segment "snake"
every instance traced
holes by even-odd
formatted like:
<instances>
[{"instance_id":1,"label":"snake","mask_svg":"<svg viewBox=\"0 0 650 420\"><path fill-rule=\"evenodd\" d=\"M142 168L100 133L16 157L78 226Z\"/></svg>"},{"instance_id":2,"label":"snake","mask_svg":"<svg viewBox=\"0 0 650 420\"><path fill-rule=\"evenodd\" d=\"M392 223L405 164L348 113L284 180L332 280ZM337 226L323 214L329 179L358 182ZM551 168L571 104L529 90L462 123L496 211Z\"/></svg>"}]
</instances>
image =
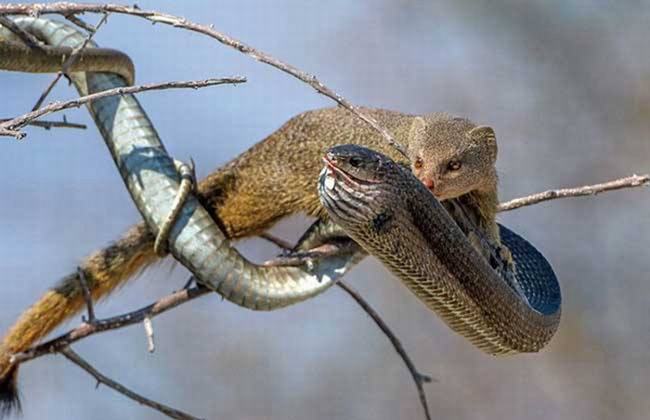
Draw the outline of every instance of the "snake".
<instances>
[{"instance_id":1,"label":"snake","mask_svg":"<svg viewBox=\"0 0 650 420\"><path fill-rule=\"evenodd\" d=\"M511 251L515 266L513 284L503 278L473 246L445 208L408 169L380 153L358 145L341 145L330 149L324 157L325 166L319 177L319 196L331 219L369 253L380 260L422 302L439 316L447 325L486 353L498 355L538 351L548 343L558 328L561 312L561 295L558 281L549 263L527 240L500 225L501 242Z\"/></svg>"},{"instance_id":2,"label":"snake","mask_svg":"<svg viewBox=\"0 0 650 420\"><path fill-rule=\"evenodd\" d=\"M169 251L196 276L197 281L238 305L257 310L272 310L311 298L329 288L368 253L378 258L428 307L440 316L444 322L480 349L491 354L507 354L537 351L549 342L559 324L561 299L558 282L549 263L529 242L507 228L500 226L501 240L510 251L515 263L514 285L498 274L474 248L446 210L410 172L381 154L356 146L342 146L327 153L325 167L317 183L321 200L331 219L362 247L349 247L342 253L324 257L311 267L269 267L253 264L239 253L193 194L188 197L170 234ZM171 211L181 183L176 167L146 114L133 95L101 98L89 104L88 108L138 209L152 232L156 233ZM85 35L68 25L39 17L12 17L14 24L48 44L48 54L20 45L16 35L0 25L0 68L23 71L51 72L61 70L61 61L53 58L62 52L70 54L85 41ZM126 85L133 81L133 66L128 57L114 50L97 48L92 41L80 60L69 69L70 78L81 95ZM365 164L358 168L352 162Z\"/></svg>"},{"instance_id":3,"label":"snake","mask_svg":"<svg viewBox=\"0 0 650 420\"><path fill-rule=\"evenodd\" d=\"M0 68L5 70L35 73L52 73L60 71L64 61L74 53L74 48L65 46L55 47L48 45L41 45L37 48L18 42L5 39L0 42ZM128 85L132 85L135 79L135 68L129 56L118 50L107 48L88 48L83 50L70 65L66 72L72 73L85 72L103 72L115 74L123 78Z\"/></svg>"}]
</instances>

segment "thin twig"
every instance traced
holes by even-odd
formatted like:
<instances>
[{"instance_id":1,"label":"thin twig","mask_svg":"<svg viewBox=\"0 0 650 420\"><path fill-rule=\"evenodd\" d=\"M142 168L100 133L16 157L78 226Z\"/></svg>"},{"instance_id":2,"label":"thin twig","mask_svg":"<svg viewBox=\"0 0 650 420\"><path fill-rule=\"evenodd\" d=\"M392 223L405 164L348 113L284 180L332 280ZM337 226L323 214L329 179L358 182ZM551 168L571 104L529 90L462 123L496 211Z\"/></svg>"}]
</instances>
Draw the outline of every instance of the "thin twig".
<instances>
[{"instance_id":1,"label":"thin twig","mask_svg":"<svg viewBox=\"0 0 650 420\"><path fill-rule=\"evenodd\" d=\"M550 200L563 198L583 196L593 196L603 192L635 187L646 186L650 184L650 173L643 175L634 175L603 183L578 187L550 190L511 200L500 204L498 208L499 212L508 211Z\"/></svg>"},{"instance_id":2,"label":"thin twig","mask_svg":"<svg viewBox=\"0 0 650 420\"><path fill-rule=\"evenodd\" d=\"M196 283L196 279L194 276L190 276L184 285L182 289L183 290L187 290L191 289L193 285L198 284Z\"/></svg>"},{"instance_id":3,"label":"thin twig","mask_svg":"<svg viewBox=\"0 0 650 420\"><path fill-rule=\"evenodd\" d=\"M153 90L160 90L184 88L191 88L196 89L214 85L243 83L247 80L242 77L228 77L230 78L211 79L192 81L179 81L148 84L110 89L63 102L54 102L44 107L0 124L0 136L12 136L18 139L24 138L25 134L19 131L21 127L34 120L42 116L65 109L77 107L101 98L118 95L130 94Z\"/></svg>"},{"instance_id":4,"label":"thin twig","mask_svg":"<svg viewBox=\"0 0 650 420\"><path fill-rule=\"evenodd\" d=\"M358 292L344 282L340 281L336 284L350 295L363 309L372 319L390 341L396 351L400 356L411 374L418 391L420 401L425 413L426 419L431 420L431 418L425 392L423 387L423 383L431 382L432 378L427 375L421 374L416 368L400 341L376 311L371 307L369 303L364 300Z\"/></svg>"},{"instance_id":5,"label":"thin twig","mask_svg":"<svg viewBox=\"0 0 650 420\"><path fill-rule=\"evenodd\" d=\"M19 364L40 357L44 355L58 352L75 342L91 335L143 322L146 317L152 318L175 307L211 292L210 290L202 286L198 286L188 289L184 289L173 293L160 299L152 304L131 312L105 319L97 319L94 324L84 323L60 336L34 347L21 353L14 354L11 359L12 364Z\"/></svg>"},{"instance_id":6,"label":"thin twig","mask_svg":"<svg viewBox=\"0 0 650 420\"><path fill-rule=\"evenodd\" d=\"M29 47L35 49L41 49L41 43L35 36L28 32L24 30L14 22L10 19L3 15L0 15L0 25L5 27L13 33L19 38Z\"/></svg>"},{"instance_id":7,"label":"thin twig","mask_svg":"<svg viewBox=\"0 0 650 420\"><path fill-rule=\"evenodd\" d=\"M48 130L52 128L66 128L81 129L85 129L88 127L84 124L67 122L64 117L64 121L45 121L41 120L37 121L31 121L26 125L40 127ZM0 119L0 123L12 120L11 119Z\"/></svg>"},{"instance_id":8,"label":"thin twig","mask_svg":"<svg viewBox=\"0 0 650 420\"><path fill-rule=\"evenodd\" d=\"M68 77L68 72L71 66L75 63L78 58L80 53L86 48L99 28L107 21L108 13L105 13L92 32L91 31L81 44L75 48L67 59L63 63L60 70L42 93L32 109L34 111L40 108L47 97L62 76Z\"/></svg>"},{"instance_id":9,"label":"thin twig","mask_svg":"<svg viewBox=\"0 0 650 420\"><path fill-rule=\"evenodd\" d=\"M103 384L124 395L129 398L134 400L141 404L149 407L162 413L171 418L184 420L188 419L195 420L200 420L198 418L186 413L163 404L147 398L129 389L104 375L96 369L69 347L65 347L60 351L67 359L81 368L94 377L98 384Z\"/></svg>"},{"instance_id":10,"label":"thin twig","mask_svg":"<svg viewBox=\"0 0 650 420\"><path fill-rule=\"evenodd\" d=\"M42 3L30 5L22 4L10 4L0 5L0 15L13 14L26 14L36 16L40 14L56 14L69 15L87 12L102 13L110 12L135 16L146 19L155 23L160 23L206 35L261 62L272 66L308 84L318 92L332 99L340 105L353 113L367 123L380 134L391 145L407 158L406 151L385 128L379 125L375 119L361 111L340 95L326 86L314 76L238 40L213 29L213 25L205 25L197 24L179 16L131 7L113 4L79 4L64 2L56 2L48 4Z\"/></svg>"},{"instance_id":11,"label":"thin twig","mask_svg":"<svg viewBox=\"0 0 650 420\"><path fill-rule=\"evenodd\" d=\"M87 23L73 14L68 14L70 15L64 15L65 18L72 23L86 31L87 33L91 34L97 31L99 24L98 26L94 26Z\"/></svg>"},{"instance_id":12,"label":"thin twig","mask_svg":"<svg viewBox=\"0 0 650 420\"><path fill-rule=\"evenodd\" d=\"M94 307L91 294L86 278L85 273L81 267L77 267L77 273L78 279L82 292L83 297L87 308L87 312L88 316L87 320L82 320L89 324L94 324L97 320L95 314Z\"/></svg>"}]
</instances>

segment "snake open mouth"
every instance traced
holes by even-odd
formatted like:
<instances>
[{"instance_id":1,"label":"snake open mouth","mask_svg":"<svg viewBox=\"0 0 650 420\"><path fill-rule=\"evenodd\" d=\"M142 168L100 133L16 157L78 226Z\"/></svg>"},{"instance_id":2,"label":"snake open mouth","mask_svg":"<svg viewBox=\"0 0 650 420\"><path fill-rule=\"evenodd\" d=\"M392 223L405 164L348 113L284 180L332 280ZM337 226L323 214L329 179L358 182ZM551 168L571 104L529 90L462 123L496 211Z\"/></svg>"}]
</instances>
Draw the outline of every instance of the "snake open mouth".
<instances>
[{"instance_id":1,"label":"snake open mouth","mask_svg":"<svg viewBox=\"0 0 650 420\"><path fill-rule=\"evenodd\" d=\"M327 187L331 189L334 185L337 179L337 175L341 177L344 181L350 185L355 186L359 184L358 180L354 178L342 169L336 165L336 159L331 158L326 155L323 158L323 162L326 164L327 170L325 182Z\"/></svg>"},{"instance_id":2,"label":"snake open mouth","mask_svg":"<svg viewBox=\"0 0 650 420\"><path fill-rule=\"evenodd\" d=\"M347 185L351 186L355 188L361 187L362 188L374 184L382 182L378 179L369 179L365 177L360 178L348 172L344 169L338 166L336 158L332 157L331 158L328 152L322 159L325 164L328 171L327 176L333 176L335 180L339 179L335 176L339 175Z\"/></svg>"}]
</instances>

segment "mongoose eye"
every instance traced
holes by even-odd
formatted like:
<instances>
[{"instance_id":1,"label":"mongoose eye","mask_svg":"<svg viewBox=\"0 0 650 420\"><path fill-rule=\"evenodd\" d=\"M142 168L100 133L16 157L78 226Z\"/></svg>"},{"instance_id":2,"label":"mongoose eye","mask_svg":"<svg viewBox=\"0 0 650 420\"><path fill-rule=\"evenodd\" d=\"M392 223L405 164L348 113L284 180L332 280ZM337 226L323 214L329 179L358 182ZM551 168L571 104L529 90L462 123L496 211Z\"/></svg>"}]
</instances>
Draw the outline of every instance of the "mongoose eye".
<instances>
[{"instance_id":1,"label":"mongoose eye","mask_svg":"<svg viewBox=\"0 0 650 420\"><path fill-rule=\"evenodd\" d=\"M354 156L349 159L349 163L351 166L356 168L357 167L361 166L362 162L362 159Z\"/></svg>"},{"instance_id":2,"label":"mongoose eye","mask_svg":"<svg viewBox=\"0 0 650 420\"><path fill-rule=\"evenodd\" d=\"M414 166L417 169L421 169L423 165L423 161L421 157L418 157L415 159Z\"/></svg>"},{"instance_id":3,"label":"mongoose eye","mask_svg":"<svg viewBox=\"0 0 650 420\"><path fill-rule=\"evenodd\" d=\"M460 169L462 165L463 164L459 161L450 161L447 166L447 170L450 171L456 171Z\"/></svg>"}]
</instances>

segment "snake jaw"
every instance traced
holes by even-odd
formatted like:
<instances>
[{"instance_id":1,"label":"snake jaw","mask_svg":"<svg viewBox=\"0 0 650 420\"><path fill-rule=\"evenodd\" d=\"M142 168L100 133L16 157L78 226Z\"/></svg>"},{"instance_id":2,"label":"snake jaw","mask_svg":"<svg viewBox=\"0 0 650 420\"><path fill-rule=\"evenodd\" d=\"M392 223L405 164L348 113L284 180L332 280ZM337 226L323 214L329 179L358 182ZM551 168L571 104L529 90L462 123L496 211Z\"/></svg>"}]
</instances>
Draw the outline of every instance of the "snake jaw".
<instances>
[{"instance_id":1,"label":"snake jaw","mask_svg":"<svg viewBox=\"0 0 650 420\"><path fill-rule=\"evenodd\" d=\"M333 189L336 182L336 176L338 175L342 177L349 185L356 186L359 184L344 171L336 165L337 160L333 157L330 157L328 152L323 158L323 160L326 165L326 182L329 178L333 180L329 182L332 187L329 189Z\"/></svg>"},{"instance_id":2,"label":"snake jaw","mask_svg":"<svg viewBox=\"0 0 650 420\"><path fill-rule=\"evenodd\" d=\"M373 188L374 183L366 184L357 180L338 167L332 161L324 159L326 165L321 172L320 179L320 188L333 199L340 200L339 196L342 191L351 196L366 200L375 198L381 193Z\"/></svg>"}]
</instances>

